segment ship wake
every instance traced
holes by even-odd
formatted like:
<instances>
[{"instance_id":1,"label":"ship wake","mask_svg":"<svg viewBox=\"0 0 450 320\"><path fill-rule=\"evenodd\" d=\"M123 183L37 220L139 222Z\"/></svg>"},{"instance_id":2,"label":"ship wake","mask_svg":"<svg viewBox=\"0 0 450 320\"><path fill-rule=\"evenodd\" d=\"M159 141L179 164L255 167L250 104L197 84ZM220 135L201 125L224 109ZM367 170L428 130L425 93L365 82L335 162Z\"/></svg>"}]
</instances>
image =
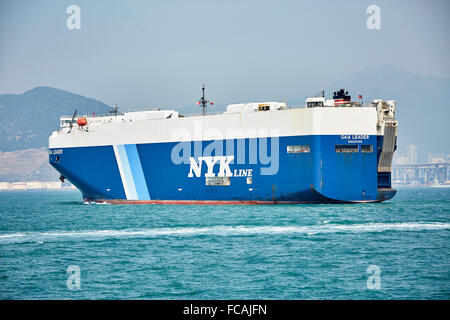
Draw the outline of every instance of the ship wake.
<instances>
[{"instance_id":1,"label":"ship wake","mask_svg":"<svg viewBox=\"0 0 450 320\"><path fill-rule=\"evenodd\" d=\"M318 234L331 233L342 233L347 234L380 232L395 231L404 232L408 231L412 232L416 231L433 230L450 230L450 223L432 222L427 223L409 222L407 223L376 223L340 225L336 224L327 224L304 226L225 226L191 227L155 228L143 229L101 230L65 231L31 232L0 234L0 244L31 243L43 244L47 242L86 241L100 241L112 239L120 239L172 237L215 236L241 236L264 235L291 235L296 234L309 236Z\"/></svg>"}]
</instances>

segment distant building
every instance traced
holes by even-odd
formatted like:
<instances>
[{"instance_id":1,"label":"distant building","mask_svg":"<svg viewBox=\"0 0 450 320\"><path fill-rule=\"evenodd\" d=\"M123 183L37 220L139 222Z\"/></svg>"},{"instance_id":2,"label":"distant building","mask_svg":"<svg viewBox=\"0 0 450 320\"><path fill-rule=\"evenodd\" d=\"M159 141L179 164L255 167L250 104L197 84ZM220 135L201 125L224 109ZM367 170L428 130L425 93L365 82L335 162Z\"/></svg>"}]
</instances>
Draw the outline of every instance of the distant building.
<instances>
[{"instance_id":1,"label":"distant building","mask_svg":"<svg viewBox=\"0 0 450 320\"><path fill-rule=\"evenodd\" d=\"M11 182L11 186L10 189L15 190L26 190L27 188L27 183L25 182L13 182L12 184Z\"/></svg>"},{"instance_id":2,"label":"distant building","mask_svg":"<svg viewBox=\"0 0 450 320\"><path fill-rule=\"evenodd\" d=\"M418 148L416 145L412 144L411 144L406 147L407 153L406 151L407 155L408 163L411 164L417 164L418 162Z\"/></svg>"},{"instance_id":3,"label":"distant building","mask_svg":"<svg viewBox=\"0 0 450 320\"><path fill-rule=\"evenodd\" d=\"M71 184L67 182L63 184L59 181L29 181L25 182L0 182L0 191L11 190L59 190L63 189L67 190L72 189L76 189L76 187Z\"/></svg>"},{"instance_id":4,"label":"distant building","mask_svg":"<svg viewBox=\"0 0 450 320\"><path fill-rule=\"evenodd\" d=\"M8 182L0 182L0 190L9 190L10 188L10 183Z\"/></svg>"},{"instance_id":5,"label":"distant building","mask_svg":"<svg viewBox=\"0 0 450 320\"><path fill-rule=\"evenodd\" d=\"M407 157L405 156L398 156L397 158L396 156L394 163L397 164L408 164L409 162Z\"/></svg>"},{"instance_id":6,"label":"distant building","mask_svg":"<svg viewBox=\"0 0 450 320\"><path fill-rule=\"evenodd\" d=\"M446 156L442 154L428 154L428 163L442 163L446 162Z\"/></svg>"}]
</instances>

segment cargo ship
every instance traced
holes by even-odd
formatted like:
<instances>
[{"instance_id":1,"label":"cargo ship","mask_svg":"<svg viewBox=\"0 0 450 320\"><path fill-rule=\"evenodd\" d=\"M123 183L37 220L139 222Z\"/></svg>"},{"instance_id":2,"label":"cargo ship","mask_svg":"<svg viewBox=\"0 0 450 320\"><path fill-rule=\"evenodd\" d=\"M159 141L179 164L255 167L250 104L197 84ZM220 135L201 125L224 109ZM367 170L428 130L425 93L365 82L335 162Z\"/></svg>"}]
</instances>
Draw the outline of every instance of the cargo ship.
<instances>
[{"instance_id":1,"label":"cargo ship","mask_svg":"<svg viewBox=\"0 0 450 320\"><path fill-rule=\"evenodd\" d=\"M306 106L291 107L282 102L253 102L228 105L223 113L209 114L206 109L213 104L206 99L204 88L198 104L203 110L202 114L185 116L174 110L150 110L120 113L117 108L105 115L99 115L65 116L60 117L60 128L52 133L49 139L49 163L61 174L60 179L69 181L80 190L85 201L103 202L121 204L278 204L305 203L347 203L378 202L390 199L397 193L391 186L391 166L396 144L398 122L395 118L396 101L377 99L365 104L359 94L359 101L352 101L348 92L343 89L334 92L330 99L326 99L324 94L306 99Z\"/></svg>"}]
</instances>

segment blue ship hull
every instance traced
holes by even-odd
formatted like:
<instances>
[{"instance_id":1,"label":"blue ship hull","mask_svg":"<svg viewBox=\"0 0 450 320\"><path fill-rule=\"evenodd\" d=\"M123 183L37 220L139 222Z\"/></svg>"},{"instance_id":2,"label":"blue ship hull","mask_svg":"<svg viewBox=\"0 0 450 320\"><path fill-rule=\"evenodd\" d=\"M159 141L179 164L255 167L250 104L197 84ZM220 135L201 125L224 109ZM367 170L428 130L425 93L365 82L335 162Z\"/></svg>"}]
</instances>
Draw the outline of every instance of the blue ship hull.
<instances>
[{"instance_id":1,"label":"blue ship hull","mask_svg":"<svg viewBox=\"0 0 450 320\"><path fill-rule=\"evenodd\" d=\"M348 143L337 135L310 135L302 136L279 137L279 160L274 174L261 174L270 165L258 163L249 164L248 153L245 164L230 163L229 167L234 174L230 179L229 185L206 185L204 175L189 177L190 167L188 163L175 164L172 159L172 151L177 143L158 143L62 148L49 150L49 163L82 192L86 201L107 201L113 203L231 203L324 203L375 202L387 200L393 197L396 191L391 188L390 173L377 173L377 168L383 140L382 136L368 136L363 143L352 143L358 145L358 152L348 153L337 153L334 146ZM221 140L225 155L232 155L238 144L245 143L247 153L251 147L250 139ZM310 152L300 153L287 153L287 146L306 145L310 147ZM203 153L212 141L188 142L194 151L195 144L201 144ZM361 152L361 144L373 146L372 152ZM206 163L200 163L202 173L207 171ZM267 139L269 151L271 141ZM247 179L250 171L252 180ZM213 151L210 156L216 156ZM235 146L230 150L229 145ZM126 183L129 190L124 187Z\"/></svg>"}]
</instances>

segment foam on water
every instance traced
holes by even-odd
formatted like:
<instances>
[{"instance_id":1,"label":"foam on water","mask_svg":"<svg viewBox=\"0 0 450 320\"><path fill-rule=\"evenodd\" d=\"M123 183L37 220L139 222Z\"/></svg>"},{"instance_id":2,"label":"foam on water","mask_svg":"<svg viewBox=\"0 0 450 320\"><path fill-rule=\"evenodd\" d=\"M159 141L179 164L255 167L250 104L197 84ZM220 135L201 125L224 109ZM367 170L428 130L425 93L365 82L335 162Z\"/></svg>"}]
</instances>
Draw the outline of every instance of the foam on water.
<instances>
[{"instance_id":1,"label":"foam on water","mask_svg":"<svg viewBox=\"0 0 450 320\"><path fill-rule=\"evenodd\" d=\"M339 225L335 224L300 226L222 226L200 227L184 227L141 229L105 230L58 231L40 232L28 232L5 234L0 235L0 244L33 242L42 243L52 241L89 240L95 240L137 238L151 238L167 236L197 236L201 235L224 236L237 236L269 234L297 234L314 235L324 233L363 233L393 231L414 231L450 229L450 223L433 222L431 223L409 222L407 223L376 223Z\"/></svg>"},{"instance_id":2,"label":"foam on water","mask_svg":"<svg viewBox=\"0 0 450 320\"><path fill-rule=\"evenodd\" d=\"M107 201L102 202L88 201L83 201L82 204L85 205L105 205L105 204L109 205L111 203L105 202Z\"/></svg>"}]
</instances>

